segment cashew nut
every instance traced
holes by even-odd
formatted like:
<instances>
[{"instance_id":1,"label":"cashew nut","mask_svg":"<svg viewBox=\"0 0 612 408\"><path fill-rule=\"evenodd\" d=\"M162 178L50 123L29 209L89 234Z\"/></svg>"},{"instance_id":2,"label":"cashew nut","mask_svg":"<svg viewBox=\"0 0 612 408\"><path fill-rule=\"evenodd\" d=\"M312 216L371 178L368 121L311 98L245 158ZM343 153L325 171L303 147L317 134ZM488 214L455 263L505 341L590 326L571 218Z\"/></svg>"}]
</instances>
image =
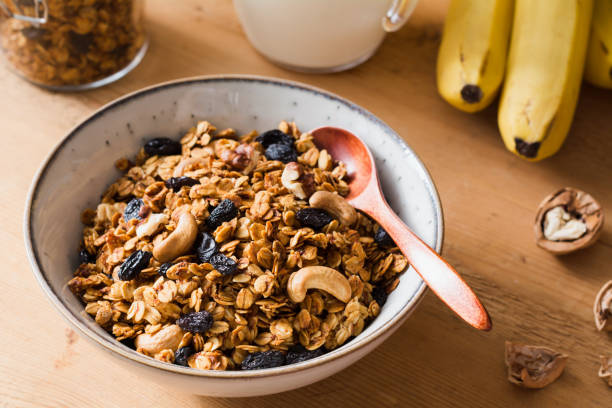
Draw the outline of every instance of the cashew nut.
<instances>
[{"instance_id":1,"label":"cashew nut","mask_svg":"<svg viewBox=\"0 0 612 408\"><path fill-rule=\"evenodd\" d=\"M330 213L344 225L349 226L355 223L357 219L357 213L355 209L341 196L339 194L326 191L317 191L310 197L309 202L311 207L323 209Z\"/></svg>"},{"instance_id":2,"label":"cashew nut","mask_svg":"<svg viewBox=\"0 0 612 408\"><path fill-rule=\"evenodd\" d=\"M154 234L162 224L166 224L168 221L168 216L162 213L158 213L149 215L145 222L137 226L136 230L136 234L139 239L145 236L149 236Z\"/></svg>"},{"instance_id":3,"label":"cashew nut","mask_svg":"<svg viewBox=\"0 0 612 408\"><path fill-rule=\"evenodd\" d=\"M314 192L314 182L312 174L305 174L301 164L295 162L291 162L286 164L286 165L281 176L282 185L295 195L297 197L301 199L305 199Z\"/></svg>"},{"instance_id":4,"label":"cashew nut","mask_svg":"<svg viewBox=\"0 0 612 408\"><path fill-rule=\"evenodd\" d=\"M287 291L290 298L293 302L298 303L302 302L306 295L307 289L320 289L332 295L346 304L351 299L351 287L347 278L335 269L323 266L307 266L290 275L287 285Z\"/></svg>"},{"instance_id":5,"label":"cashew nut","mask_svg":"<svg viewBox=\"0 0 612 408\"><path fill-rule=\"evenodd\" d=\"M176 351L183 337L183 330L177 325L170 325L160 330L154 334L150 334L144 333L137 336L134 343L137 351L152 355L156 354L165 349L170 349Z\"/></svg>"},{"instance_id":6,"label":"cashew nut","mask_svg":"<svg viewBox=\"0 0 612 408\"><path fill-rule=\"evenodd\" d=\"M153 256L162 263L169 262L190 250L197 236L198 229L195 217L188 211L184 211L180 213L176 229L162 241L155 244L153 251Z\"/></svg>"}]
</instances>

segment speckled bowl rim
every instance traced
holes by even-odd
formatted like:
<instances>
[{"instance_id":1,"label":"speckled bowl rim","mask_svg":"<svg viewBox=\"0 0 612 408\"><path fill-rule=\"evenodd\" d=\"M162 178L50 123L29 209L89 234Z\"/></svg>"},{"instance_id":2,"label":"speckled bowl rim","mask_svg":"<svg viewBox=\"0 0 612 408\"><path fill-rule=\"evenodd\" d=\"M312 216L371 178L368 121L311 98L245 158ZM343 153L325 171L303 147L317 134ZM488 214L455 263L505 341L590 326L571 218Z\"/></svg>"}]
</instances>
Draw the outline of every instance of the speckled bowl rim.
<instances>
[{"instance_id":1,"label":"speckled bowl rim","mask_svg":"<svg viewBox=\"0 0 612 408\"><path fill-rule=\"evenodd\" d=\"M262 370L244 371L225 371L201 370L164 363L138 353L114 340L102 337L81 321L82 317L73 313L59 298L48 282L44 271L39 263L36 245L33 239L31 218L33 205L35 201L39 185L47 169L67 142L83 128L103 115L107 111L120 108L122 104L164 89L194 84L222 82L227 81L257 83L286 87L312 93L339 103L376 123L386 135L402 146L405 152L413 157L421 179L425 185L434 208L436 228L435 235L435 249L439 254L442 250L444 229L442 208L435 184L424 164L402 138L385 123L369 111L337 95L316 87L289 80L253 75L230 74L199 76L169 81L147 87L133 92L107 103L77 125L53 148L35 175L28 194L25 208L23 228L27 256L34 274L39 284L51 302L64 318L84 336L107 351L131 361L177 374L213 378L248 379L277 376L313 368L343 357L352 352L362 348L374 341L396 325L402 323L416 308L424 296L428 286L421 280L420 286L408 303L380 327L365 337L353 340L339 348L317 358L300 363Z\"/></svg>"}]
</instances>

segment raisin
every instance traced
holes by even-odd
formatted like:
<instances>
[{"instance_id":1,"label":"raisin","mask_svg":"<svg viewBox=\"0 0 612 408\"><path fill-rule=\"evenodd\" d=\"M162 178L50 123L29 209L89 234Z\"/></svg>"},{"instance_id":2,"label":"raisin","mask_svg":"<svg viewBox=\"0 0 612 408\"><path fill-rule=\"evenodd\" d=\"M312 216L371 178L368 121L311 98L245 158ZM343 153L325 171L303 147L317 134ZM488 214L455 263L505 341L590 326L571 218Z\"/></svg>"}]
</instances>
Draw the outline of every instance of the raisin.
<instances>
[{"instance_id":1,"label":"raisin","mask_svg":"<svg viewBox=\"0 0 612 408\"><path fill-rule=\"evenodd\" d=\"M141 271L148 266L150 259L151 261L152 254L146 251L138 250L130 255L124 262L121 266L118 275L119 279L123 281L128 281L136 278Z\"/></svg>"},{"instance_id":2,"label":"raisin","mask_svg":"<svg viewBox=\"0 0 612 408\"><path fill-rule=\"evenodd\" d=\"M168 138L165 138L155 138L148 141L144 144L144 149L147 154L151 156L156 155L161 156L176 155L181 154L182 151L181 144Z\"/></svg>"},{"instance_id":3,"label":"raisin","mask_svg":"<svg viewBox=\"0 0 612 408\"><path fill-rule=\"evenodd\" d=\"M173 177L165 181L166 187L173 190L174 192L178 192L184 186L188 186L190 187L194 185L199 184L199 181L190 177L184 176L179 177Z\"/></svg>"},{"instance_id":4,"label":"raisin","mask_svg":"<svg viewBox=\"0 0 612 408\"><path fill-rule=\"evenodd\" d=\"M286 144L276 143L278 144L272 144L264 151L265 157L269 160L277 160L286 163L293 162L297 161L297 152L294 147Z\"/></svg>"},{"instance_id":5,"label":"raisin","mask_svg":"<svg viewBox=\"0 0 612 408\"><path fill-rule=\"evenodd\" d=\"M206 220L206 225L212 230L216 229L219 226L224 222L229 221L236 217L238 213L238 210L232 201L228 199L224 199L212 210L209 216Z\"/></svg>"},{"instance_id":6,"label":"raisin","mask_svg":"<svg viewBox=\"0 0 612 408\"><path fill-rule=\"evenodd\" d=\"M294 138L290 135L283 132L277 129L273 129L265 132L260 135L256 137L255 141L258 142L266 149L273 144L284 144L290 146L292 146L294 142Z\"/></svg>"},{"instance_id":7,"label":"raisin","mask_svg":"<svg viewBox=\"0 0 612 408\"><path fill-rule=\"evenodd\" d=\"M382 246L394 246L395 244L394 242L387 232L381 227L380 226L376 232L375 231L374 238L375 242Z\"/></svg>"},{"instance_id":8,"label":"raisin","mask_svg":"<svg viewBox=\"0 0 612 408\"><path fill-rule=\"evenodd\" d=\"M247 355L241 364L241 369L246 370L261 369L278 367L284 365L285 361L285 357L283 353L277 350L267 350L269 351L251 353Z\"/></svg>"},{"instance_id":9,"label":"raisin","mask_svg":"<svg viewBox=\"0 0 612 408\"><path fill-rule=\"evenodd\" d=\"M129 44L125 44L123 45L117 46L112 52L112 53L116 58L120 58L124 57L130 48Z\"/></svg>"},{"instance_id":10,"label":"raisin","mask_svg":"<svg viewBox=\"0 0 612 408\"><path fill-rule=\"evenodd\" d=\"M82 249L79 253L79 259L81 263L81 264L86 263L96 263L96 255L92 254L89 253L86 249Z\"/></svg>"},{"instance_id":11,"label":"raisin","mask_svg":"<svg viewBox=\"0 0 612 408\"><path fill-rule=\"evenodd\" d=\"M87 54L91 45L93 44L94 38L93 34L89 33L90 34L79 34L73 31L69 31L69 39L70 43L75 51L80 54Z\"/></svg>"},{"instance_id":12,"label":"raisin","mask_svg":"<svg viewBox=\"0 0 612 408\"><path fill-rule=\"evenodd\" d=\"M330 223L333 219L325 210L314 208L309 207L297 211L296 217L302 226L309 227L315 229L319 229Z\"/></svg>"},{"instance_id":13,"label":"raisin","mask_svg":"<svg viewBox=\"0 0 612 408\"><path fill-rule=\"evenodd\" d=\"M121 343L127 347L131 348L132 349L136 349L134 338L126 338L122 340L120 340L120 344Z\"/></svg>"},{"instance_id":14,"label":"raisin","mask_svg":"<svg viewBox=\"0 0 612 408\"><path fill-rule=\"evenodd\" d=\"M290 348L286 356L286 364L293 364L305 361L314 358L321 356L326 353L323 347L313 350L308 350L301 345L294 346Z\"/></svg>"},{"instance_id":15,"label":"raisin","mask_svg":"<svg viewBox=\"0 0 612 408\"><path fill-rule=\"evenodd\" d=\"M388 295L385 288L381 286L377 286L372 290L371 294L373 298L378 304L381 307L385 304L387 299Z\"/></svg>"},{"instance_id":16,"label":"raisin","mask_svg":"<svg viewBox=\"0 0 612 408\"><path fill-rule=\"evenodd\" d=\"M183 316L176 321L177 325L182 329L194 333L204 333L208 331L212 326L213 322L213 317L209 312L205 311L198 312L194 312Z\"/></svg>"},{"instance_id":17,"label":"raisin","mask_svg":"<svg viewBox=\"0 0 612 408\"><path fill-rule=\"evenodd\" d=\"M28 39L33 40L39 40L45 35L47 31L46 29L30 26L31 27L26 27L21 30L22 35Z\"/></svg>"},{"instance_id":18,"label":"raisin","mask_svg":"<svg viewBox=\"0 0 612 408\"><path fill-rule=\"evenodd\" d=\"M157 272L158 272L159 275L165 277L163 278L167 278L167 274L166 276L167 271L172 265L173 264L169 262L163 264L159 267Z\"/></svg>"},{"instance_id":19,"label":"raisin","mask_svg":"<svg viewBox=\"0 0 612 408\"><path fill-rule=\"evenodd\" d=\"M477 103L483 98L483 93L480 87L476 85L468 84L463 86L460 92L463 100L470 104Z\"/></svg>"},{"instance_id":20,"label":"raisin","mask_svg":"<svg viewBox=\"0 0 612 408\"><path fill-rule=\"evenodd\" d=\"M215 240L212 235L206 232L202 232L200 237L196 245L196 254L200 263L205 263L209 262L212 256L217 253L217 246Z\"/></svg>"},{"instance_id":21,"label":"raisin","mask_svg":"<svg viewBox=\"0 0 612 408\"><path fill-rule=\"evenodd\" d=\"M188 359L191 355L195 353L195 349L193 347L189 346L185 346L185 347L180 348L176 351L175 356L175 364L183 366L188 366Z\"/></svg>"},{"instance_id":22,"label":"raisin","mask_svg":"<svg viewBox=\"0 0 612 408\"><path fill-rule=\"evenodd\" d=\"M142 200L137 198L134 198L128 203L124 211L124 218L126 222L132 219L142 219L140 212L144 204Z\"/></svg>"},{"instance_id":23,"label":"raisin","mask_svg":"<svg viewBox=\"0 0 612 408\"><path fill-rule=\"evenodd\" d=\"M237 271L237 265L236 261L232 259L221 253L216 253L211 257L209 261L212 266L220 273L225 276L233 274Z\"/></svg>"}]
</instances>

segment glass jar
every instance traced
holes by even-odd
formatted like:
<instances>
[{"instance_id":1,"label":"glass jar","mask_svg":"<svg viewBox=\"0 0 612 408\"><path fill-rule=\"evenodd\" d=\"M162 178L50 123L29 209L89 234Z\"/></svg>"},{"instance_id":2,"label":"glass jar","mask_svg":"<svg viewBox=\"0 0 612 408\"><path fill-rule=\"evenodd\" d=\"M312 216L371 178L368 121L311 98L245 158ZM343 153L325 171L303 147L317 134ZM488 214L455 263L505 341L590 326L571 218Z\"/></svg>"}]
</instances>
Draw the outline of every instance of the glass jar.
<instances>
[{"instance_id":1,"label":"glass jar","mask_svg":"<svg viewBox=\"0 0 612 408\"><path fill-rule=\"evenodd\" d=\"M101 86L121 78L138 64L146 52L147 42L142 22L143 0L0 0L0 46L10 67L20 75L38 85L55 90L82 90Z\"/></svg>"}]
</instances>

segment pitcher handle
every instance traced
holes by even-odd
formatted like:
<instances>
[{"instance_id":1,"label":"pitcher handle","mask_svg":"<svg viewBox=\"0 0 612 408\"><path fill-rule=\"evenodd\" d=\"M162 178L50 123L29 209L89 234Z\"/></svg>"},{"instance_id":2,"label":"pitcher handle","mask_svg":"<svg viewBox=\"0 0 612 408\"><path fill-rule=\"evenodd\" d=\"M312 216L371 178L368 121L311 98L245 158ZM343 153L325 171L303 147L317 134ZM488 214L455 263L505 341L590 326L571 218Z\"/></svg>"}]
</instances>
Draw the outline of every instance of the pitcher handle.
<instances>
[{"instance_id":1,"label":"pitcher handle","mask_svg":"<svg viewBox=\"0 0 612 408\"><path fill-rule=\"evenodd\" d=\"M392 32L399 30L403 26L414 10L417 4L418 0L394 0L392 5L383 19L382 24L385 31Z\"/></svg>"}]
</instances>

